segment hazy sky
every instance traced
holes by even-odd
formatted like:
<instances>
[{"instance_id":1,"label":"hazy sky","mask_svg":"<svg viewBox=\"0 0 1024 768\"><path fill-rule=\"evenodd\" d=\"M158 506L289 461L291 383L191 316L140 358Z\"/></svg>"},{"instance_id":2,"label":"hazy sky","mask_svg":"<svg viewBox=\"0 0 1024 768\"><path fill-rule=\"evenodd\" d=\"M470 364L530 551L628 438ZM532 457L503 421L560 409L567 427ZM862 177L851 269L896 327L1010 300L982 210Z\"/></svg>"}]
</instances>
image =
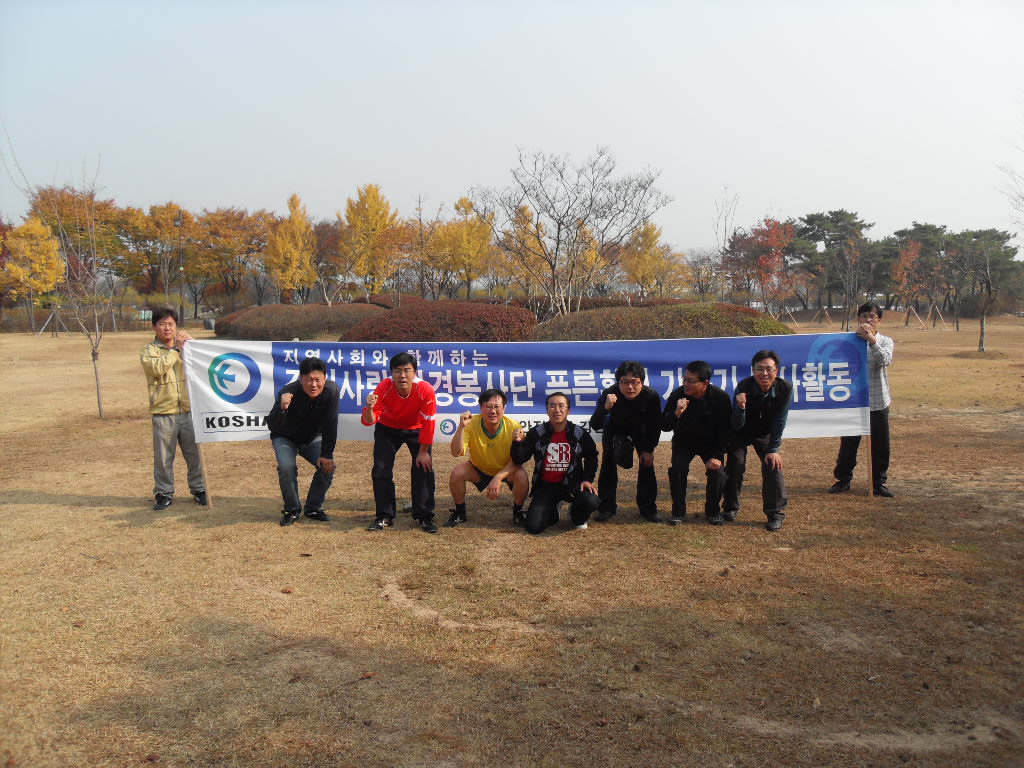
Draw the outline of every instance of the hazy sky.
<instances>
[{"instance_id":1,"label":"hazy sky","mask_svg":"<svg viewBox=\"0 0 1024 768\"><path fill-rule=\"evenodd\" d=\"M363 183L377 183L403 215L412 214L418 194L447 209L473 185L505 186L519 148L587 157L598 144L609 147L624 173L649 167L661 171L659 187L674 200L655 217L667 240L681 248L713 245L715 205L726 187L740 198L735 224L747 226L765 215L792 217L842 206L877 224L869 234L877 239L916 220L962 228L996 227L1015 231L999 165L1024 166L1024 154L1010 145L1024 139L1024 2L785 2L473 2L183 1L0 0L0 118L7 133L2 150L9 167L13 153L32 184L77 182L99 170L98 182L120 205L146 206L173 200L193 210L230 206L286 211L287 197L296 191L315 217L331 217ZM23 196L4 172L0 182L0 215L18 222L26 209Z\"/></svg>"}]
</instances>

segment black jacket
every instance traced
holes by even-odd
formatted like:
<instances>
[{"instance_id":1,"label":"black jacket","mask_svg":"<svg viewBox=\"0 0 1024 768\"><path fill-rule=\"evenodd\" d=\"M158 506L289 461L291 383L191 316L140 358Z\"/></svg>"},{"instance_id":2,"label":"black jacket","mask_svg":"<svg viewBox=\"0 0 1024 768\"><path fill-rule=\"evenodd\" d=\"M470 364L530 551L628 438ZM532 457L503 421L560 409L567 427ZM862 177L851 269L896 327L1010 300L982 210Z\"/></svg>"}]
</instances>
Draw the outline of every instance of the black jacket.
<instances>
[{"instance_id":1,"label":"black jacket","mask_svg":"<svg viewBox=\"0 0 1024 768\"><path fill-rule=\"evenodd\" d=\"M304 445L314 440L318 435L322 435L321 450L321 457L333 460L333 453L336 445L339 401L339 388L335 382L327 379L323 391L313 400L304 392L300 380L286 385L277 393L276 401L267 418L271 438L284 436L299 445ZM288 411L282 411L280 407L281 394L292 394L293 398Z\"/></svg>"},{"instance_id":2,"label":"black jacket","mask_svg":"<svg viewBox=\"0 0 1024 768\"><path fill-rule=\"evenodd\" d=\"M698 399L685 396L684 387L680 386L671 392L662 415L661 424L662 431L673 431L673 444L687 447L695 453L710 454L723 461L730 429L731 403L728 393L710 383L704 395ZM690 402L681 417L677 418L675 413L678 402L684 398Z\"/></svg>"},{"instance_id":3,"label":"black jacket","mask_svg":"<svg viewBox=\"0 0 1024 768\"><path fill-rule=\"evenodd\" d=\"M731 425L733 432L748 438L769 437L767 453L777 453L781 446L782 436L788 417L788 413L792 398L792 385L781 378L777 378L767 393L763 392L752 375L740 381L736 386L735 394L743 393L747 395L746 409L741 409L735 402L731 418Z\"/></svg>"},{"instance_id":4,"label":"black jacket","mask_svg":"<svg viewBox=\"0 0 1024 768\"><path fill-rule=\"evenodd\" d=\"M627 435L632 438L638 451L645 452L653 452L657 446L661 436L661 417L662 399L650 386L643 386L640 393L632 400L626 400L617 383L602 392L589 423L592 429L604 432L603 440L608 441L613 435L620 434ZM604 409L608 394L616 394L617 401L610 411Z\"/></svg>"},{"instance_id":5,"label":"black jacket","mask_svg":"<svg viewBox=\"0 0 1024 768\"><path fill-rule=\"evenodd\" d=\"M593 482L596 476L598 461L598 455L595 441L584 428L570 422L566 428L566 434L572 453L572 459L568 470L563 478L562 484L566 489L567 494L575 494L583 482ZM531 484L531 495L541 480L544 463L553 432L550 422L545 422L534 427L528 431L524 440L511 443L511 460L518 465L524 465L532 456L535 462L533 477Z\"/></svg>"}]
</instances>

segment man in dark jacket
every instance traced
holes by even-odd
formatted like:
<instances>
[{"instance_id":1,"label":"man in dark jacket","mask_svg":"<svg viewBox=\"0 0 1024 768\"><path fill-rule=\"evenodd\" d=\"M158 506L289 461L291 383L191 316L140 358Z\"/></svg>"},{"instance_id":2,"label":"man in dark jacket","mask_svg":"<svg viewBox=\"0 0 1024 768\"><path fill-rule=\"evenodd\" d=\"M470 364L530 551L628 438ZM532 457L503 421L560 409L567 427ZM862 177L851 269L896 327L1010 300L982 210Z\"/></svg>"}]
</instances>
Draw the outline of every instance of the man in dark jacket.
<instances>
[{"instance_id":1,"label":"man in dark jacket","mask_svg":"<svg viewBox=\"0 0 1024 768\"><path fill-rule=\"evenodd\" d=\"M616 383L601 394L590 422L591 429L602 432L602 456L598 487L601 502L596 521L606 521L616 513L617 483L618 479L617 466L630 469L633 464L633 450L637 452L639 459L636 500L640 515L649 522L660 522L656 505L657 483L654 466L654 451L661 437L661 398L654 390L644 384L646 370L640 362L626 361L619 366L615 373Z\"/></svg>"},{"instance_id":2,"label":"man in dark jacket","mask_svg":"<svg viewBox=\"0 0 1024 768\"><path fill-rule=\"evenodd\" d=\"M752 358L753 375L742 380L736 385L727 458L727 480L724 498L723 517L727 520L734 520L740 508L740 498L748 446L753 446L761 462L763 510L768 519L766 527L770 531L778 531L783 525L787 500L782 458L779 452L792 398L792 385L777 376L781 367L778 355L773 350L760 350Z\"/></svg>"},{"instance_id":3,"label":"man in dark jacket","mask_svg":"<svg viewBox=\"0 0 1024 768\"><path fill-rule=\"evenodd\" d=\"M705 512L711 525L721 525L725 522L721 514L721 499L726 480L724 461L731 414L730 398L723 390L711 384L712 368L707 362L699 360L688 364L684 372L682 385L671 392L662 416L661 428L665 431L672 431L672 463L669 469L669 477L672 500L671 525L677 525L685 519L687 483L689 466L695 456L701 456L707 475Z\"/></svg>"},{"instance_id":4,"label":"man in dark jacket","mask_svg":"<svg viewBox=\"0 0 1024 768\"><path fill-rule=\"evenodd\" d=\"M325 522L329 520L322 506L333 480L335 465L333 454L337 437L339 390L335 382L327 380L327 366L320 358L308 357L300 364L299 381L283 386L268 417L271 439L277 461L279 483L284 505L280 526L290 525L298 519L304 510L306 517ZM304 506L300 507L297 479L297 458L299 454L316 469Z\"/></svg>"},{"instance_id":5,"label":"man in dark jacket","mask_svg":"<svg viewBox=\"0 0 1024 768\"><path fill-rule=\"evenodd\" d=\"M597 464L597 450L595 442L584 428L568 421L570 405L568 396L560 392L548 394L546 405L548 421L529 430L524 437L518 429L511 447L511 460L520 467L532 457L536 460L531 488L532 501L525 514L525 529L532 534L537 534L558 521L558 505L564 501L570 502L570 518L575 529L586 529L589 517L597 509L600 502L593 485Z\"/></svg>"}]
</instances>

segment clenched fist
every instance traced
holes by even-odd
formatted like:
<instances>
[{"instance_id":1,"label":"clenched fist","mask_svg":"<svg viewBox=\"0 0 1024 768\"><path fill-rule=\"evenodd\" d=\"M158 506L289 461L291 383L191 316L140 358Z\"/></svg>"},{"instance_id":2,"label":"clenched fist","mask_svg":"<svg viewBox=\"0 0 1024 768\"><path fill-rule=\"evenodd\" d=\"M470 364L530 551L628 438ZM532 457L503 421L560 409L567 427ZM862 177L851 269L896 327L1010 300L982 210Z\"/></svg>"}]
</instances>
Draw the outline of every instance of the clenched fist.
<instances>
[{"instance_id":1,"label":"clenched fist","mask_svg":"<svg viewBox=\"0 0 1024 768\"><path fill-rule=\"evenodd\" d=\"M737 404L740 408L745 409L746 407L747 397L745 393L738 393L735 398Z\"/></svg>"},{"instance_id":2,"label":"clenched fist","mask_svg":"<svg viewBox=\"0 0 1024 768\"><path fill-rule=\"evenodd\" d=\"M289 393L285 393L281 395L281 410L286 411L288 410L293 398L293 395Z\"/></svg>"},{"instance_id":3,"label":"clenched fist","mask_svg":"<svg viewBox=\"0 0 1024 768\"><path fill-rule=\"evenodd\" d=\"M468 426L471 421L472 421L473 415L470 411L464 411L460 416L460 426L464 427Z\"/></svg>"},{"instance_id":4,"label":"clenched fist","mask_svg":"<svg viewBox=\"0 0 1024 768\"><path fill-rule=\"evenodd\" d=\"M525 431L521 426L512 431L514 432L512 434L513 441L518 442L522 442L525 438Z\"/></svg>"},{"instance_id":5,"label":"clenched fist","mask_svg":"<svg viewBox=\"0 0 1024 768\"><path fill-rule=\"evenodd\" d=\"M375 405L378 400L376 393L371 393L366 400L366 407L372 409Z\"/></svg>"},{"instance_id":6,"label":"clenched fist","mask_svg":"<svg viewBox=\"0 0 1024 768\"><path fill-rule=\"evenodd\" d=\"M610 411L613 408L617 401L618 397L616 394L608 394L606 398L605 406L606 410Z\"/></svg>"},{"instance_id":7,"label":"clenched fist","mask_svg":"<svg viewBox=\"0 0 1024 768\"><path fill-rule=\"evenodd\" d=\"M675 416L678 418L684 413L688 406L689 400L683 396L678 402L676 408L675 412Z\"/></svg>"}]
</instances>

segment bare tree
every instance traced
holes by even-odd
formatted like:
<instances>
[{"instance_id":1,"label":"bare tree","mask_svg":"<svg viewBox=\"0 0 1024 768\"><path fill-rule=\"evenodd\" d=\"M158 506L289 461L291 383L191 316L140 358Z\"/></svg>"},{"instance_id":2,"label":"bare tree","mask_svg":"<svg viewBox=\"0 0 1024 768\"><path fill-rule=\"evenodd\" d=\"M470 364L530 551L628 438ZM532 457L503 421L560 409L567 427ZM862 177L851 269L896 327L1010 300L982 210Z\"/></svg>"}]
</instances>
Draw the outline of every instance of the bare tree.
<instances>
[{"instance_id":1,"label":"bare tree","mask_svg":"<svg viewBox=\"0 0 1024 768\"><path fill-rule=\"evenodd\" d=\"M567 156L519 150L517 167L512 169L512 183L502 190L475 188L471 191L475 212L490 223L499 245L544 291L549 316L572 311L606 263L610 253L670 200L654 186L659 173L648 170L616 177L616 162L607 149L599 147L592 156L577 166Z\"/></svg>"},{"instance_id":2,"label":"bare tree","mask_svg":"<svg viewBox=\"0 0 1024 768\"><path fill-rule=\"evenodd\" d=\"M692 290L703 299L709 299L717 297L722 286L722 258L720 248L704 248L690 249L685 257L685 261L690 270Z\"/></svg>"}]
</instances>

